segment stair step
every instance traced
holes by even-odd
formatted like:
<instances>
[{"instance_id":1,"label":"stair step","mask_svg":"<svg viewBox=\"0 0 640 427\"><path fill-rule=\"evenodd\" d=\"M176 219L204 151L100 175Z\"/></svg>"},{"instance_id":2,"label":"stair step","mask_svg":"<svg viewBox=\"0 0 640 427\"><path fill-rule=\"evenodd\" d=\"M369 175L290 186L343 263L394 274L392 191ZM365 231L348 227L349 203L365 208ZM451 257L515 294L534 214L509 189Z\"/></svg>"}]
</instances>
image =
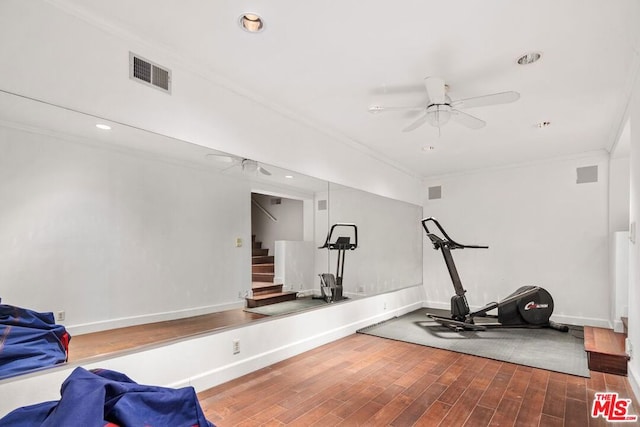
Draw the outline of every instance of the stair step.
<instances>
[{"instance_id":1,"label":"stair step","mask_svg":"<svg viewBox=\"0 0 640 427\"><path fill-rule=\"evenodd\" d=\"M252 241L252 248L255 249L261 249L262 247L262 242L260 242Z\"/></svg>"},{"instance_id":2,"label":"stair step","mask_svg":"<svg viewBox=\"0 0 640 427\"><path fill-rule=\"evenodd\" d=\"M276 284L265 282L252 282L252 293L254 296L258 295L262 295L270 293L278 293L283 292L283 284Z\"/></svg>"},{"instance_id":3,"label":"stair step","mask_svg":"<svg viewBox=\"0 0 640 427\"><path fill-rule=\"evenodd\" d=\"M252 264L272 263L274 262L274 256L252 256Z\"/></svg>"},{"instance_id":4,"label":"stair step","mask_svg":"<svg viewBox=\"0 0 640 427\"><path fill-rule=\"evenodd\" d=\"M264 256L268 255L269 251L268 248L262 249L253 248L252 251L252 256Z\"/></svg>"},{"instance_id":5,"label":"stair step","mask_svg":"<svg viewBox=\"0 0 640 427\"><path fill-rule=\"evenodd\" d=\"M252 281L255 282L266 282L273 283L274 279L274 273L252 273Z\"/></svg>"},{"instance_id":6,"label":"stair step","mask_svg":"<svg viewBox=\"0 0 640 427\"><path fill-rule=\"evenodd\" d=\"M251 298L246 298L248 308L253 308L273 304L281 302L295 300L297 293L292 291L285 291L287 292L282 292L266 294L262 295L255 295Z\"/></svg>"},{"instance_id":7,"label":"stair step","mask_svg":"<svg viewBox=\"0 0 640 427\"><path fill-rule=\"evenodd\" d=\"M585 351L587 352L589 369L596 371L627 376L627 363L629 359L625 351L625 334L617 333L610 329L584 326L584 339Z\"/></svg>"},{"instance_id":8,"label":"stair step","mask_svg":"<svg viewBox=\"0 0 640 427\"><path fill-rule=\"evenodd\" d=\"M274 273L274 264L272 263L264 263L260 264L252 264L252 273Z\"/></svg>"}]
</instances>

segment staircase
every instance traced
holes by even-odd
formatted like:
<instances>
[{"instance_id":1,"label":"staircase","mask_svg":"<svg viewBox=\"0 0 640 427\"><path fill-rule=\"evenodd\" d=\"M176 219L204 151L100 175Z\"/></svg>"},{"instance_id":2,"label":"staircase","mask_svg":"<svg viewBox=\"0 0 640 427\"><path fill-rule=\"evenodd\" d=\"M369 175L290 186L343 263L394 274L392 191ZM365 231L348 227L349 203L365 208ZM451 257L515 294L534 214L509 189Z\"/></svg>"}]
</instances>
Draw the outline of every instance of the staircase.
<instances>
[{"instance_id":1,"label":"staircase","mask_svg":"<svg viewBox=\"0 0 640 427\"><path fill-rule=\"evenodd\" d=\"M625 326L625 333L617 333L610 329L600 328L584 326L584 344L588 359L588 365L590 370L620 375L627 376L627 363L629 359L625 351L626 325L626 319L622 319Z\"/></svg>"},{"instance_id":2,"label":"staircase","mask_svg":"<svg viewBox=\"0 0 640 427\"><path fill-rule=\"evenodd\" d=\"M283 291L283 284L274 284L274 256L268 254L268 249L262 249L262 242L257 242L254 235L252 238L252 296L246 298L247 308L253 308L296 299L296 292L290 291Z\"/></svg>"}]
</instances>

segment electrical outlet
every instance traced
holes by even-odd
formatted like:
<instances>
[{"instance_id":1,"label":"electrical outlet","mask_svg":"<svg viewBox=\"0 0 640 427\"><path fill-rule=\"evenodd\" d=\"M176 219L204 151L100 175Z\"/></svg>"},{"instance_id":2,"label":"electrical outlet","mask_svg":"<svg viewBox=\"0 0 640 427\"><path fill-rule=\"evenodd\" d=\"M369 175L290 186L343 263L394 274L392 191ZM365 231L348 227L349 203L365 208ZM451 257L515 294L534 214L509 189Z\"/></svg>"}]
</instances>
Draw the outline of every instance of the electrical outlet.
<instances>
[{"instance_id":1,"label":"electrical outlet","mask_svg":"<svg viewBox=\"0 0 640 427\"><path fill-rule=\"evenodd\" d=\"M386 300L383 305L383 309L386 310L387 309L387 305Z\"/></svg>"},{"instance_id":2,"label":"electrical outlet","mask_svg":"<svg viewBox=\"0 0 640 427\"><path fill-rule=\"evenodd\" d=\"M232 341L233 354L239 354L240 352L240 341L237 339L236 339Z\"/></svg>"},{"instance_id":3,"label":"electrical outlet","mask_svg":"<svg viewBox=\"0 0 640 427\"><path fill-rule=\"evenodd\" d=\"M58 311L56 314L56 320L59 321L64 321L65 319L65 311Z\"/></svg>"}]
</instances>

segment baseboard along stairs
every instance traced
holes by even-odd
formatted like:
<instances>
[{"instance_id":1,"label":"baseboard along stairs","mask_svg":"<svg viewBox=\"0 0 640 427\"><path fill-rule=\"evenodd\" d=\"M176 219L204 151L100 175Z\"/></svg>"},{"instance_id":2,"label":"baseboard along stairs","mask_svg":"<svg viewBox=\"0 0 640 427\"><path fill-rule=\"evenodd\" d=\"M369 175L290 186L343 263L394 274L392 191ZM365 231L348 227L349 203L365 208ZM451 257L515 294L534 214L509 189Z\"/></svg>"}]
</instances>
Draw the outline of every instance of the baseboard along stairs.
<instances>
[{"instance_id":1,"label":"baseboard along stairs","mask_svg":"<svg viewBox=\"0 0 640 427\"><path fill-rule=\"evenodd\" d=\"M627 335L626 322L626 318L623 317L624 333L617 333L610 329L584 326L584 344L588 359L588 366L590 370L625 376L627 375L627 365L629 358L625 350L625 340Z\"/></svg>"},{"instance_id":2,"label":"baseboard along stairs","mask_svg":"<svg viewBox=\"0 0 640 427\"><path fill-rule=\"evenodd\" d=\"M297 292L292 291L283 291L283 284L274 284L274 256L268 254L269 250L262 248L262 242L256 241L255 234L252 237L252 295L246 298L246 303L248 308L252 308L288 301L295 300Z\"/></svg>"}]
</instances>

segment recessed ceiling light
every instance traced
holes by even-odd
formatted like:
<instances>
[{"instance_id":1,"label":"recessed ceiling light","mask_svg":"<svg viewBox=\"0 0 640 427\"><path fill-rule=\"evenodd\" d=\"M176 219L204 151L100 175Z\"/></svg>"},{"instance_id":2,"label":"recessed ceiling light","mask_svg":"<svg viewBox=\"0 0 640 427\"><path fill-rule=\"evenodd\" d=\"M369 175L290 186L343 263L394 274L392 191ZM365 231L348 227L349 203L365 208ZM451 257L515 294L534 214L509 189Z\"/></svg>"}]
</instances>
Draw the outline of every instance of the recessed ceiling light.
<instances>
[{"instance_id":1,"label":"recessed ceiling light","mask_svg":"<svg viewBox=\"0 0 640 427\"><path fill-rule=\"evenodd\" d=\"M289 179L293 179L293 176L291 175L285 175L285 178Z\"/></svg>"},{"instance_id":2,"label":"recessed ceiling light","mask_svg":"<svg viewBox=\"0 0 640 427\"><path fill-rule=\"evenodd\" d=\"M241 28L248 32L255 33L262 31L264 28L264 23L262 19L259 15L251 13L247 13L240 16L239 21Z\"/></svg>"},{"instance_id":3,"label":"recessed ceiling light","mask_svg":"<svg viewBox=\"0 0 640 427\"><path fill-rule=\"evenodd\" d=\"M536 124L537 127L540 128L544 128L549 127L551 123L548 121L544 121Z\"/></svg>"},{"instance_id":4,"label":"recessed ceiling light","mask_svg":"<svg viewBox=\"0 0 640 427\"><path fill-rule=\"evenodd\" d=\"M103 124L100 123L95 125L98 129L105 130L111 130L111 126L104 124Z\"/></svg>"},{"instance_id":5,"label":"recessed ceiling light","mask_svg":"<svg viewBox=\"0 0 640 427\"><path fill-rule=\"evenodd\" d=\"M530 52L523 55L517 59L517 63L521 65L526 65L531 64L537 61L541 58L541 53L539 52Z\"/></svg>"}]
</instances>

